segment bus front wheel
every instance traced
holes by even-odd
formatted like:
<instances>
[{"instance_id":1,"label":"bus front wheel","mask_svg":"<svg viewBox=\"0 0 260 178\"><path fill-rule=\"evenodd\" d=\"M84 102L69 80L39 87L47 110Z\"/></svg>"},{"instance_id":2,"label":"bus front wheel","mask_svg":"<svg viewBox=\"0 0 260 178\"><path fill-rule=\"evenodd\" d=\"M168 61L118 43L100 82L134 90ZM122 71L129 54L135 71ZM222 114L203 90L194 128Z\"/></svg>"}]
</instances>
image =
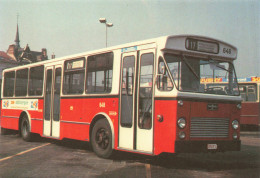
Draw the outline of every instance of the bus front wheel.
<instances>
[{"instance_id":1,"label":"bus front wheel","mask_svg":"<svg viewBox=\"0 0 260 178\"><path fill-rule=\"evenodd\" d=\"M106 158L110 158L112 154L113 151L112 146L112 134L110 126L106 119L99 119L95 124L92 130L91 137L91 144L94 151L99 157Z\"/></svg>"},{"instance_id":2,"label":"bus front wheel","mask_svg":"<svg viewBox=\"0 0 260 178\"><path fill-rule=\"evenodd\" d=\"M23 138L23 140L27 141L31 141L32 139L32 135L30 131L30 124L28 119L26 115L25 114L22 118L20 130L22 138Z\"/></svg>"}]
</instances>

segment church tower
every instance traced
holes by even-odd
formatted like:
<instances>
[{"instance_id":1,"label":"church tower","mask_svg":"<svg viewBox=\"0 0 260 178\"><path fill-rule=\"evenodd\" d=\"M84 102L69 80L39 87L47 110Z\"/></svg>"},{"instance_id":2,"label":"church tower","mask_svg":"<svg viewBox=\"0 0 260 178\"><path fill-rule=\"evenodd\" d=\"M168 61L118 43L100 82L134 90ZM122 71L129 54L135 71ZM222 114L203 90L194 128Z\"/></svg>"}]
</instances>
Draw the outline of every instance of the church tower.
<instances>
[{"instance_id":1,"label":"church tower","mask_svg":"<svg viewBox=\"0 0 260 178\"><path fill-rule=\"evenodd\" d=\"M16 48L19 49L20 47L19 33L18 25L18 21L17 24L17 29L15 41L14 40Z\"/></svg>"}]
</instances>

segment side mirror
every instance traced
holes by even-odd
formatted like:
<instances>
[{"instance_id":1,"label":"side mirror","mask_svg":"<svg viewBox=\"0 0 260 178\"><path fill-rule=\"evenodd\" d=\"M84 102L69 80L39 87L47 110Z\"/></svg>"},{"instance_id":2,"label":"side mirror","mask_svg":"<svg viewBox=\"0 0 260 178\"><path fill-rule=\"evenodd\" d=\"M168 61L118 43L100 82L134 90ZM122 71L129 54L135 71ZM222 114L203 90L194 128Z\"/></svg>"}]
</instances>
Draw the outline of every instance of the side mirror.
<instances>
[{"instance_id":1,"label":"side mirror","mask_svg":"<svg viewBox=\"0 0 260 178\"><path fill-rule=\"evenodd\" d=\"M165 90L167 87L167 79L168 79L167 75L163 74L158 74L156 78L156 82L159 89Z\"/></svg>"},{"instance_id":2,"label":"side mirror","mask_svg":"<svg viewBox=\"0 0 260 178\"><path fill-rule=\"evenodd\" d=\"M163 62L162 61L159 65L159 74L165 75L166 74L166 70L165 66Z\"/></svg>"}]
</instances>

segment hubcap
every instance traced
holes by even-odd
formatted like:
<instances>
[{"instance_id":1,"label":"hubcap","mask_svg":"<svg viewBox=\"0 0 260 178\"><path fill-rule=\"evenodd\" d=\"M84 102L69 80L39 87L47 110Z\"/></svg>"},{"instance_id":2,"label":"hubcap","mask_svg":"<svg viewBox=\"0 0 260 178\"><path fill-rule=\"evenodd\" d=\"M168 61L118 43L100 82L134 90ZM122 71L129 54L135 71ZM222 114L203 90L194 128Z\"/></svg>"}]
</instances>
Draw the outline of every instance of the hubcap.
<instances>
[{"instance_id":1,"label":"hubcap","mask_svg":"<svg viewBox=\"0 0 260 178\"><path fill-rule=\"evenodd\" d=\"M98 130L96 134L96 139L95 137L96 142L101 149L106 149L108 147L109 143L109 135L108 131L105 130L107 129L102 128Z\"/></svg>"}]
</instances>

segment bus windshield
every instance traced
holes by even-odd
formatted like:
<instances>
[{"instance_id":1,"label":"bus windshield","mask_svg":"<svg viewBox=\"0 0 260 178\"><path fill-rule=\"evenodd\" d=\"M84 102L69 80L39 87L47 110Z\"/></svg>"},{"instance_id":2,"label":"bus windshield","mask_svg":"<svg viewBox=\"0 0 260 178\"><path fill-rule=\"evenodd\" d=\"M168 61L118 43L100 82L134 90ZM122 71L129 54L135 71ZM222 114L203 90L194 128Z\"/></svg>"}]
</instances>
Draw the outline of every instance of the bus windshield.
<instances>
[{"instance_id":1,"label":"bus windshield","mask_svg":"<svg viewBox=\"0 0 260 178\"><path fill-rule=\"evenodd\" d=\"M229 95L234 96L239 94L238 86L235 72L233 64L229 62L225 62L212 59L204 59L182 55L165 54L164 57L166 62L175 84L178 90L182 91L191 92L195 92L208 94L225 95ZM215 83L222 82L223 78L226 82L225 86L211 85L210 86L205 84L207 82Z\"/></svg>"}]
</instances>

